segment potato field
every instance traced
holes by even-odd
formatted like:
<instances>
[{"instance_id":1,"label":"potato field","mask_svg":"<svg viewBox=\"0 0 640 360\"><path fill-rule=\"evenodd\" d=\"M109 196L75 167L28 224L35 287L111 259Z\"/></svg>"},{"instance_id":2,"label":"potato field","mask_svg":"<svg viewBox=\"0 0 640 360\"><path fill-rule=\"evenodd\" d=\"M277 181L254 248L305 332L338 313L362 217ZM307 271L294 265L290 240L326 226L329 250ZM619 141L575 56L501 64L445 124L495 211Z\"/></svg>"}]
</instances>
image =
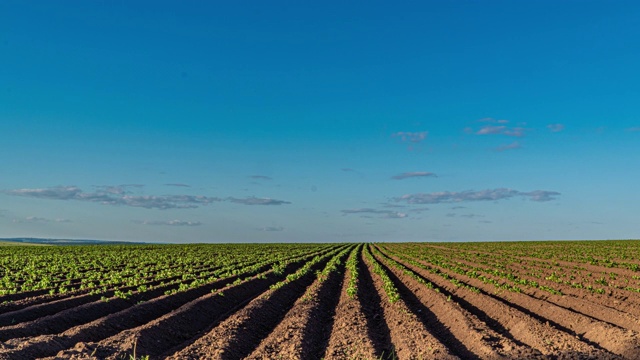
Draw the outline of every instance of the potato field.
<instances>
[{"instance_id":1,"label":"potato field","mask_svg":"<svg viewBox=\"0 0 640 360\"><path fill-rule=\"evenodd\" d=\"M315 244L242 244L42 246L0 246L0 359L469 359L640 359L640 241L578 241L572 242Z\"/></svg>"}]
</instances>

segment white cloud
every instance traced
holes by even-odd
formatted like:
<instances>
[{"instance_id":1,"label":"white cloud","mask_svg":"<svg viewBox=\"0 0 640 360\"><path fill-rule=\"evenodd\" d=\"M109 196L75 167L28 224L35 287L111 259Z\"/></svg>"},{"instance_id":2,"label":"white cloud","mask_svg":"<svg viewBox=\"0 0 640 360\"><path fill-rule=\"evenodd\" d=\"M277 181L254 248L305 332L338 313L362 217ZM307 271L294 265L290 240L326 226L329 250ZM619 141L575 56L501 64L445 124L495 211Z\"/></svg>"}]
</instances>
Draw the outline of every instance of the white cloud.
<instances>
[{"instance_id":1,"label":"white cloud","mask_svg":"<svg viewBox=\"0 0 640 360\"><path fill-rule=\"evenodd\" d=\"M197 208L202 205L207 205L216 202L223 201L219 198L203 196L185 195L141 196L126 195L117 199L113 202L105 202L108 204L119 205L123 205L135 207L141 207L149 209L159 209L163 210L168 209L176 209Z\"/></svg>"},{"instance_id":2,"label":"white cloud","mask_svg":"<svg viewBox=\"0 0 640 360\"><path fill-rule=\"evenodd\" d=\"M426 139L427 135L428 135L428 131L424 131L420 132L397 132L391 135L394 137L398 137L404 142L408 142L417 143L421 142Z\"/></svg>"},{"instance_id":3,"label":"white cloud","mask_svg":"<svg viewBox=\"0 0 640 360\"><path fill-rule=\"evenodd\" d=\"M424 177L437 177L436 174L429 172L406 172L401 174L393 176L392 175L392 179L401 180L409 178Z\"/></svg>"},{"instance_id":4,"label":"white cloud","mask_svg":"<svg viewBox=\"0 0 640 360\"><path fill-rule=\"evenodd\" d=\"M429 204L452 203L479 201L495 201L517 197L523 197L528 198L532 201L542 202L554 200L560 193L553 191L538 190L529 192L523 192L511 189L502 188L490 189L479 191L475 191L451 192L447 191L443 192L421 193L403 195L403 196L393 199L398 202L405 202L411 204Z\"/></svg>"},{"instance_id":5,"label":"white cloud","mask_svg":"<svg viewBox=\"0 0 640 360\"><path fill-rule=\"evenodd\" d=\"M558 123L554 124L551 124L547 125L547 128L552 132L561 132L566 127L562 124Z\"/></svg>"},{"instance_id":6,"label":"white cloud","mask_svg":"<svg viewBox=\"0 0 640 360\"><path fill-rule=\"evenodd\" d=\"M519 149L522 147L520 143L517 141L514 142L509 144L508 144L500 146L494 149L495 151L500 152L506 151L509 150Z\"/></svg>"},{"instance_id":7,"label":"white cloud","mask_svg":"<svg viewBox=\"0 0 640 360\"><path fill-rule=\"evenodd\" d=\"M553 191L549 191L537 190L535 191L528 192L526 193L522 193L522 195L530 197L530 200L534 201L543 202L548 201L555 200L555 196L557 196L561 194Z\"/></svg>"},{"instance_id":8,"label":"white cloud","mask_svg":"<svg viewBox=\"0 0 640 360\"><path fill-rule=\"evenodd\" d=\"M498 120L491 118L485 118L477 121L483 123L488 123L487 125L483 125L480 129L474 131L474 129L470 127L466 127L464 130L465 132L470 134L474 133L477 135L502 135L514 137L525 137L527 129L521 126L508 126L509 122L508 120Z\"/></svg>"},{"instance_id":9,"label":"white cloud","mask_svg":"<svg viewBox=\"0 0 640 360\"><path fill-rule=\"evenodd\" d=\"M480 122L491 123L506 124L510 122L508 120L500 119L488 118L484 118L477 121Z\"/></svg>"},{"instance_id":10,"label":"white cloud","mask_svg":"<svg viewBox=\"0 0 640 360\"><path fill-rule=\"evenodd\" d=\"M260 175L251 175L250 178L258 180L272 180L272 178L268 176Z\"/></svg>"},{"instance_id":11,"label":"white cloud","mask_svg":"<svg viewBox=\"0 0 640 360\"><path fill-rule=\"evenodd\" d=\"M78 187L74 186L56 186L58 187L35 189L21 189L11 190L6 192L7 194L12 195L31 197L37 198L50 199L67 200L76 198L76 197L83 192Z\"/></svg>"},{"instance_id":12,"label":"white cloud","mask_svg":"<svg viewBox=\"0 0 640 360\"><path fill-rule=\"evenodd\" d=\"M468 218L485 217L483 215L473 214L463 214L459 216L463 217Z\"/></svg>"},{"instance_id":13,"label":"white cloud","mask_svg":"<svg viewBox=\"0 0 640 360\"><path fill-rule=\"evenodd\" d=\"M166 185L164 186L181 187L185 187L189 188L192 186L187 184L181 183L168 183L163 185Z\"/></svg>"},{"instance_id":14,"label":"white cloud","mask_svg":"<svg viewBox=\"0 0 640 360\"><path fill-rule=\"evenodd\" d=\"M269 226L267 227L263 227L259 229L260 231L273 232L279 232L284 231L284 227L280 226L276 227L277 226Z\"/></svg>"},{"instance_id":15,"label":"white cloud","mask_svg":"<svg viewBox=\"0 0 640 360\"><path fill-rule=\"evenodd\" d=\"M396 219L400 218L404 218L408 216L406 213L398 212L390 210L382 210L370 208L361 208L357 209L353 209L343 210L341 212L346 215L351 214L371 214L380 215L381 218Z\"/></svg>"},{"instance_id":16,"label":"white cloud","mask_svg":"<svg viewBox=\"0 0 640 360\"><path fill-rule=\"evenodd\" d=\"M510 136L515 137L521 137L525 136L526 129L519 127L509 127L502 125L497 126L493 125L485 125L475 133L478 135L489 135L493 134Z\"/></svg>"},{"instance_id":17,"label":"white cloud","mask_svg":"<svg viewBox=\"0 0 640 360\"><path fill-rule=\"evenodd\" d=\"M173 220L168 220L164 221L133 221L136 223L144 225L159 226L199 226L203 224L199 221L193 221Z\"/></svg>"},{"instance_id":18,"label":"white cloud","mask_svg":"<svg viewBox=\"0 0 640 360\"><path fill-rule=\"evenodd\" d=\"M242 199L231 197L226 199L231 202L236 203L247 205L276 205L291 204L291 202L280 200L268 198L249 197Z\"/></svg>"},{"instance_id":19,"label":"white cloud","mask_svg":"<svg viewBox=\"0 0 640 360\"><path fill-rule=\"evenodd\" d=\"M20 219L13 219L12 222L15 223L49 223L53 222L60 223L68 223L72 222L71 220L67 219L58 218L54 219L50 219L41 217L30 216Z\"/></svg>"},{"instance_id":20,"label":"white cloud","mask_svg":"<svg viewBox=\"0 0 640 360\"><path fill-rule=\"evenodd\" d=\"M63 200L71 200L93 202L105 205L115 205L136 207L165 210L168 209L186 209L195 208L217 202L226 201L248 205L274 205L291 204L288 201L265 198L250 197L243 199L231 197L224 199L216 197L211 197L199 195L132 195L126 188L134 185L122 185L118 186L104 186L98 187L98 191L89 193L83 191L79 188L75 186L60 186L51 188L29 189L16 189L3 192L10 195L44 199Z\"/></svg>"}]
</instances>

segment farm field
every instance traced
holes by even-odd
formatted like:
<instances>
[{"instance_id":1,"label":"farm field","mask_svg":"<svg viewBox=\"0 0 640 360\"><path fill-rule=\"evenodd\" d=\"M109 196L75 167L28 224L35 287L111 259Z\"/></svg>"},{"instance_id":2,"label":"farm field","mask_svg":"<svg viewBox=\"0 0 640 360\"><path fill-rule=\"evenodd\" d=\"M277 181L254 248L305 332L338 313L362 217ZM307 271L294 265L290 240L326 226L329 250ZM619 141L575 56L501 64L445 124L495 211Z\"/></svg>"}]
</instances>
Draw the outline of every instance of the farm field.
<instances>
[{"instance_id":1,"label":"farm field","mask_svg":"<svg viewBox=\"0 0 640 360\"><path fill-rule=\"evenodd\" d=\"M0 359L381 359L640 359L640 241L617 241L466 243L281 244L38 246L0 246Z\"/></svg>"}]
</instances>

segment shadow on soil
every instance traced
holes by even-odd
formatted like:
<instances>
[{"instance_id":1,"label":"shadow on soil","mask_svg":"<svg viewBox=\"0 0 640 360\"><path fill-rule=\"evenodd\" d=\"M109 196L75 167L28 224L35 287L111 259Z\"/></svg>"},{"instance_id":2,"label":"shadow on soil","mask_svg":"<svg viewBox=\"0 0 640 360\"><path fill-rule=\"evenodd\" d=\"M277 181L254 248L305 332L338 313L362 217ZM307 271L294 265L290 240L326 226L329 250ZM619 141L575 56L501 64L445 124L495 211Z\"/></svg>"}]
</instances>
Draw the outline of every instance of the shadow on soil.
<instances>
[{"instance_id":1,"label":"shadow on soil","mask_svg":"<svg viewBox=\"0 0 640 360\"><path fill-rule=\"evenodd\" d=\"M368 335L372 341L376 354L376 359L397 359L397 355L393 347L390 336L390 330L384 318L381 303L381 299L374 285L372 276L363 261L361 251L358 263L358 272L361 277L358 286L357 296L362 305L362 309L366 318Z\"/></svg>"},{"instance_id":2,"label":"shadow on soil","mask_svg":"<svg viewBox=\"0 0 640 360\"><path fill-rule=\"evenodd\" d=\"M430 333L446 346L453 354L463 359L467 359L480 360L480 357L471 351L461 342L455 336L437 317L433 312L419 300L412 290L408 289L406 286L384 263L380 262L381 267L386 271L389 277L394 284L408 308L420 319Z\"/></svg>"},{"instance_id":3,"label":"shadow on soil","mask_svg":"<svg viewBox=\"0 0 640 360\"><path fill-rule=\"evenodd\" d=\"M313 308L308 325L304 330L302 344L302 359L321 359L328 344L334 323L335 314L340 298L340 291L342 287L342 282L345 281L344 276L345 267L341 267L343 271L339 272L333 272L330 276L324 283L318 293L319 304Z\"/></svg>"}]
</instances>

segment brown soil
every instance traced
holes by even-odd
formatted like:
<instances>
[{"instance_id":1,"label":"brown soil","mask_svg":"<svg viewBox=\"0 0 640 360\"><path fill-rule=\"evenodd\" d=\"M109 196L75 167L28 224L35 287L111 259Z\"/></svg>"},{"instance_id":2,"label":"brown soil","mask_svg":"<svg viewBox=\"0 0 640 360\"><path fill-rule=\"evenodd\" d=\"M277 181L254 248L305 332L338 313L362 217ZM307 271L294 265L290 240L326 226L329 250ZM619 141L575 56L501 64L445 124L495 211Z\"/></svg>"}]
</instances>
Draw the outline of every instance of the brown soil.
<instances>
[{"instance_id":1,"label":"brown soil","mask_svg":"<svg viewBox=\"0 0 640 360\"><path fill-rule=\"evenodd\" d=\"M154 286L181 278L181 276L176 276L160 279L150 276L135 286L125 287L117 287L105 293L98 295L89 295L91 289L75 290L73 285L66 287L74 291L63 294L58 293L50 295L48 289L31 292L24 292L12 297L8 295L2 298L6 303L0 304L0 326L11 325L40 318L40 317L53 314L71 308L99 299L103 296L108 297L112 297L116 288L121 291L126 292L130 290L135 290L139 285ZM197 272L212 271L220 268L219 266L195 267ZM178 266L171 266L161 270L173 269ZM150 274L155 274L160 270L150 272ZM122 278L132 277L134 275L127 275Z\"/></svg>"},{"instance_id":2,"label":"brown soil","mask_svg":"<svg viewBox=\"0 0 640 360\"><path fill-rule=\"evenodd\" d=\"M393 251L403 249L403 245L375 247L374 256L400 294L400 300L390 304L381 277L373 271L373 263L364 257L361 246L353 255L359 260L357 295L352 298L347 295L349 275L343 261L325 281L319 282L314 271L278 289L269 289L271 285L293 273L310 258L301 258L276 275L266 266L262 273L248 279L233 277L172 295L164 295L165 287L135 295L127 300L114 298L107 303L88 295L51 296L47 294L0 305L0 359L128 359L135 351L137 356L150 355L150 359L427 359L640 359L640 309L640 294L620 289L609 289L612 295L595 294L563 284L527 276L527 269L550 273L538 259L510 264L509 269L520 278L529 278L562 291L564 295L554 295L536 288L521 286L521 293L507 291L414 257L420 263L447 275L442 276L415 265ZM487 267L461 258L449 249L436 247L431 250L446 254L448 259L474 266ZM561 266L584 267L599 277L606 268L585 264L559 262ZM633 276L631 272L620 268L614 273L621 278ZM330 256L314 266L313 270L321 270ZM396 267L392 260L399 262L406 270ZM572 273L579 279L585 270Z\"/></svg>"},{"instance_id":3,"label":"brown soil","mask_svg":"<svg viewBox=\"0 0 640 360\"><path fill-rule=\"evenodd\" d=\"M332 271L324 281L316 279L312 285L308 287L303 296L299 298L280 323L259 345L247 358L256 360L263 359L279 359L283 358L302 359L318 359L322 357L328 341L328 335L333 327L335 311L342 282L342 277L339 271Z\"/></svg>"},{"instance_id":4,"label":"brown soil","mask_svg":"<svg viewBox=\"0 0 640 360\"><path fill-rule=\"evenodd\" d=\"M93 354L99 359L122 357L126 357L136 349L138 354L151 354L155 356L194 337L213 322L235 309L240 307L254 297L258 295L282 277L268 271L237 285L233 284L234 280L241 280L237 276L218 281L214 285L207 285L170 296L163 296L148 302L144 302L124 311L106 317L107 322L99 320L91 324L94 327L80 326L75 329L75 339L72 343L83 342L72 349L68 340L61 346L71 350L58 352L58 358L71 358ZM283 270L285 274L293 272L315 254L310 254L291 263Z\"/></svg>"},{"instance_id":5,"label":"brown soil","mask_svg":"<svg viewBox=\"0 0 640 360\"><path fill-rule=\"evenodd\" d=\"M557 295L530 287L521 286L524 293L538 299L546 301L558 306L566 308L601 321L627 329L636 331L640 331L640 309L638 302L640 298L635 293L619 294L623 290L608 289L613 295L592 294L581 289L574 288L566 284L538 278L533 278L525 273L521 265L515 263L508 266L519 278L535 281L541 285L548 286L560 291L564 295ZM452 261L459 262L474 267L486 268L486 265L478 264L465 260L452 257ZM483 274L490 278L496 278L490 274ZM545 269L549 274L552 270ZM505 282L505 278L500 281Z\"/></svg>"},{"instance_id":6,"label":"brown soil","mask_svg":"<svg viewBox=\"0 0 640 360\"><path fill-rule=\"evenodd\" d=\"M339 299L335 311L335 320L330 335L325 353L324 358L328 360L345 359L372 359L376 358L376 348L369 336L369 332L367 326L367 321L359 296L351 297L347 294L351 272L347 271L344 277ZM359 257L359 254L355 253L350 256Z\"/></svg>"},{"instance_id":7,"label":"brown soil","mask_svg":"<svg viewBox=\"0 0 640 360\"><path fill-rule=\"evenodd\" d=\"M538 349L544 353L559 353L558 349L554 349L559 345L561 352L591 356L597 359L611 357L615 354L621 355L627 358L638 358L640 352L637 343L638 339L635 333L611 325L585 316L575 312L521 293L516 293L505 291L496 292L494 285L486 284L479 280L462 275L440 268L440 271L469 285L474 286L483 292L477 296L492 298L504 304L510 309L516 310L525 315L536 320L540 324L557 332L555 336L543 336L555 340L551 349L547 346L542 346ZM483 310L488 309L486 305L478 307ZM526 343L532 339L525 339L520 340ZM430 279L436 280L432 274ZM430 266L437 267L431 263Z\"/></svg>"},{"instance_id":8,"label":"brown soil","mask_svg":"<svg viewBox=\"0 0 640 360\"><path fill-rule=\"evenodd\" d=\"M405 359L422 359L426 358L437 359L458 359L453 353L457 353L465 356L467 352L459 348L448 348L437 336L442 337L442 333L437 335L432 332L445 331L444 327L433 324L429 324L432 329L430 332L426 325L412 312L403 299L401 299L394 303L390 303L385 292L383 282L380 277L373 273L372 264L365 260L367 265L363 272L368 273L373 282L375 288L381 299L380 305L382 309L382 315L389 328L389 333L395 354L400 358ZM433 325L436 325L434 330Z\"/></svg>"},{"instance_id":9,"label":"brown soil","mask_svg":"<svg viewBox=\"0 0 640 360\"><path fill-rule=\"evenodd\" d=\"M450 349L458 349L454 351L461 357L467 359L503 359L516 358L520 359L531 358L541 355L540 352L506 337L495 331L477 317L446 296L442 292L431 289L414 278L392 266L384 266L399 290L402 297L411 307L413 312L418 315L422 322L428 325ZM382 263L386 263L385 258L377 257Z\"/></svg>"},{"instance_id":10,"label":"brown soil","mask_svg":"<svg viewBox=\"0 0 640 360\"><path fill-rule=\"evenodd\" d=\"M246 357L259 346L260 342L270 334L274 332L277 326L286 315L286 310L292 307L298 298L302 296L307 288L314 280L315 276L314 271L322 269L331 257L327 257L324 261L315 264L307 274L297 280L293 281L278 289L268 291L250 302L246 306L223 321L206 334L187 346L171 355L168 359L199 359L206 358L229 359L241 359ZM290 353L284 351L283 356L291 359ZM293 343L302 339L291 339Z\"/></svg>"}]
</instances>

